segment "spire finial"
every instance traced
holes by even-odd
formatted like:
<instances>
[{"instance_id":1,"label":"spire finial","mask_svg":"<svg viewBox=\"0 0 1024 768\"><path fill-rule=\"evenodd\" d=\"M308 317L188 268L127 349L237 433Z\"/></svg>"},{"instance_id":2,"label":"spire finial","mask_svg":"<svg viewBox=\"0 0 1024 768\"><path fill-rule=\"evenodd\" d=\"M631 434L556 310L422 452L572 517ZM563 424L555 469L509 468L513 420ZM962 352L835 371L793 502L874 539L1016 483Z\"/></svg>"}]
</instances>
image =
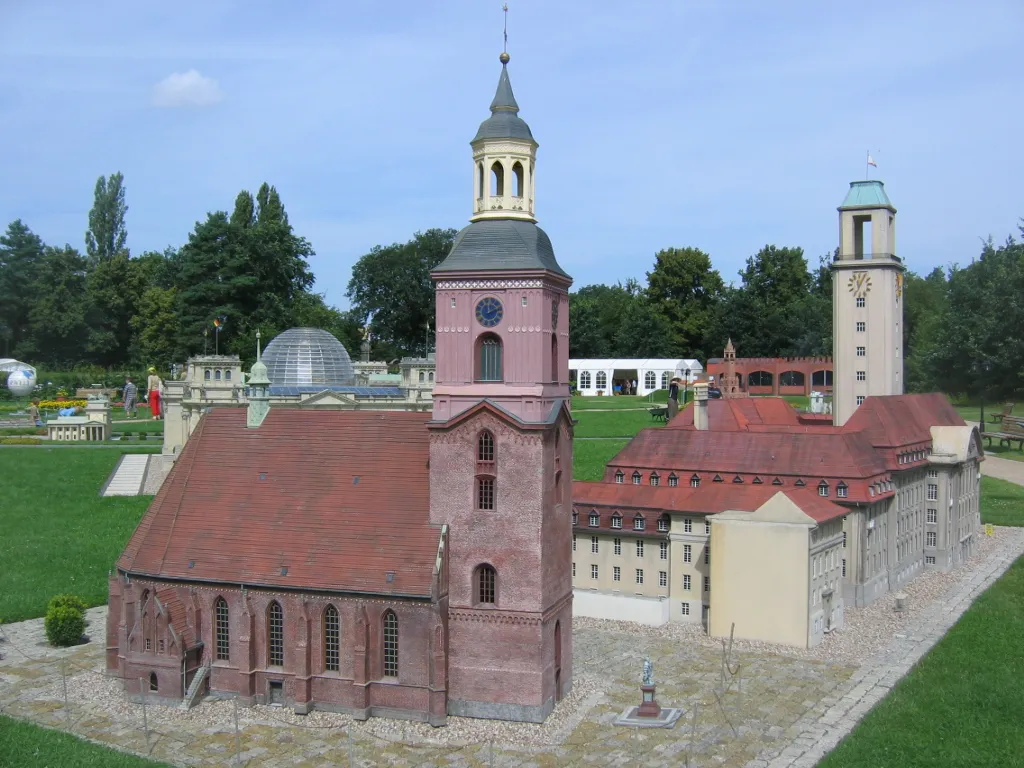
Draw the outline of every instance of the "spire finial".
<instances>
[{"instance_id":1,"label":"spire finial","mask_svg":"<svg viewBox=\"0 0 1024 768\"><path fill-rule=\"evenodd\" d=\"M256 333L257 349L257 362L260 362L261 358L261 333L258 328Z\"/></svg>"},{"instance_id":2,"label":"spire finial","mask_svg":"<svg viewBox=\"0 0 1024 768\"><path fill-rule=\"evenodd\" d=\"M508 6L506 2L503 6L504 21L503 30L503 51L499 57L499 59L503 65L507 64L510 59L510 57L507 51L507 22Z\"/></svg>"}]
</instances>

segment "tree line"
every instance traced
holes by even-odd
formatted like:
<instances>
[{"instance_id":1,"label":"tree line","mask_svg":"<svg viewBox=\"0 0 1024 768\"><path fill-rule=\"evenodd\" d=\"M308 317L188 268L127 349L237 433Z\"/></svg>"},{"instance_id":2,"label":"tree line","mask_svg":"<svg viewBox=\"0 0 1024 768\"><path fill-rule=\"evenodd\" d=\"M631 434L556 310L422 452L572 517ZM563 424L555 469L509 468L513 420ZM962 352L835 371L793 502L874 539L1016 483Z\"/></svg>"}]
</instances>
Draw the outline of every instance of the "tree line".
<instances>
[{"instance_id":1,"label":"tree line","mask_svg":"<svg viewBox=\"0 0 1024 768\"><path fill-rule=\"evenodd\" d=\"M417 233L407 242L376 246L356 261L346 292L352 308L342 312L316 293L308 261L314 253L311 243L294 232L277 190L265 182L255 194L240 191L231 210L214 211L195 224L184 246L132 255L127 248L126 191L122 174L98 178L82 251L70 245L49 246L20 219L11 223L0 240L0 353L58 371L89 365L109 370L154 366L164 370L196 353L215 351L214 319L220 323L219 349L251 362L258 328L266 341L289 327L312 326L330 330L355 357L366 325L372 330L375 359L393 361L406 354L423 355L433 346L434 292L429 272L445 258L458 232L440 227ZM659 250L644 278L614 285L585 285L570 293L570 356L583 358L642 357L710 358L719 356L730 337L742 357L831 355L832 349L832 254L820 256L812 266L801 248L767 245L748 258L734 281L725 280L706 252L690 247ZM990 240L968 265L934 269L924 277L908 271L904 283L903 345L907 389L1006 398L1021 394L1024 353L1024 246L1011 237L999 246Z\"/></svg>"}]
</instances>

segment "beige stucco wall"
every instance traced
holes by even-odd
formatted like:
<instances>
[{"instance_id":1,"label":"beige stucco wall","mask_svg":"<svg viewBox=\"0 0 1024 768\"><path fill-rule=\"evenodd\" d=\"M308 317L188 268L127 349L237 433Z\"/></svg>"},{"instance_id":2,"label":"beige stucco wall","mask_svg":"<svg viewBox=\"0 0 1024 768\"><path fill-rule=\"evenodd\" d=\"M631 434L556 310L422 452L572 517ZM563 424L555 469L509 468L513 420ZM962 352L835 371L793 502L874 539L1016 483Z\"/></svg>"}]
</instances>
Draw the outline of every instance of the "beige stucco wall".
<instances>
[{"instance_id":1,"label":"beige stucco wall","mask_svg":"<svg viewBox=\"0 0 1024 768\"><path fill-rule=\"evenodd\" d=\"M574 566L573 585L576 590L594 590L612 594L649 597L668 597L671 578L669 542L652 537L629 536L626 532L619 535L581 531L574 534L573 562ZM637 584L637 570L643 571L643 584ZM642 542L642 555L638 554L637 542ZM593 566L597 566L597 578L593 578ZM616 567L619 577L616 581Z\"/></svg>"},{"instance_id":2,"label":"beige stucco wall","mask_svg":"<svg viewBox=\"0 0 1024 768\"><path fill-rule=\"evenodd\" d=\"M808 560L809 546L809 526L799 524L728 519L724 515L712 517L711 556L710 635L726 638L735 622L735 637L806 647L808 643L808 602L810 593Z\"/></svg>"}]
</instances>

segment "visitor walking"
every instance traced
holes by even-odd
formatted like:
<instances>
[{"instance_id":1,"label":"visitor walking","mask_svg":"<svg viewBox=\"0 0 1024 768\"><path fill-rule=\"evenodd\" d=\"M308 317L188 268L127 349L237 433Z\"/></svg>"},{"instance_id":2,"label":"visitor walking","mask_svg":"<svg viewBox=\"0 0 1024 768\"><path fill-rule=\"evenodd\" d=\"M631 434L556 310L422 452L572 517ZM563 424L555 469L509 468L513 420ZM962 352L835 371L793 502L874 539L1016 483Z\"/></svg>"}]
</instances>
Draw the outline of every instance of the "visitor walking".
<instances>
[{"instance_id":1,"label":"visitor walking","mask_svg":"<svg viewBox=\"0 0 1024 768\"><path fill-rule=\"evenodd\" d=\"M680 379L677 377L671 380L669 388L668 401L668 421L670 421L678 414L678 399Z\"/></svg>"},{"instance_id":2,"label":"visitor walking","mask_svg":"<svg viewBox=\"0 0 1024 768\"><path fill-rule=\"evenodd\" d=\"M33 400L28 411L30 419L36 427L42 427L43 425L41 418L39 406L39 400Z\"/></svg>"},{"instance_id":3,"label":"visitor walking","mask_svg":"<svg viewBox=\"0 0 1024 768\"><path fill-rule=\"evenodd\" d=\"M123 395L125 412L127 418L134 418L136 414L136 403L138 394L138 390L136 385L133 381L131 377L127 377Z\"/></svg>"},{"instance_id":4,"label":"visitor walking","mask_svg":"<svg viewBox=\"0 0 1024 768\"><path fill-rule=\"evenodd\" d=\"M149 376L147 381L148 401L152 419L156 420L161 418L161 396L162 382L156 371L155 366L148 369Z\"/></svg>"}]
</instances>

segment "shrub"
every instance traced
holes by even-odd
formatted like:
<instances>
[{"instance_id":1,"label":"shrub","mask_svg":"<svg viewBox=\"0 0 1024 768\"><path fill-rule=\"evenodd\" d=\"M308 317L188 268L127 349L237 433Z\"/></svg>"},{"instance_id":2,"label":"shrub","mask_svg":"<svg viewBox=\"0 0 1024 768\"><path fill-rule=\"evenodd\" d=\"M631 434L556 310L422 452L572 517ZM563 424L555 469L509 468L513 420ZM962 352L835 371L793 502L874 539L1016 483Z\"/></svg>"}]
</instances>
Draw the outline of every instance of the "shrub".
<instances>
[{"instance_id":1,"label":"shrub","mask_svg":"<svg viewBox=\"0 0 1024 768\"><path fill-rule=\"evenodd\" d=\"M50 600L44 623L45 633L50 644L59 647L74 645L80 642L85 630L85 602L76 596L65 594L56 596Z\"/></svg>"},{"instance_id":2,"label":"shrub","mask_svg":"<svg viewBox=\"0 0 1024 768\"><path fill-rule=\"evenodd\" d=\"M39 438L33 437L2 437L0 440L0 445L41 445L43 441Z\"/></svg>"},{"instance_id":3,"label":"shrub","mask_svg":"<svg viewBox=\"0 0 1024 768\"><path fill-rule=\"evenodd\" d=\"M141 440L146 440L148 436L148 433L144 431L140 431L138 434L138 439Z\"/></svg>"}]
</instances>

